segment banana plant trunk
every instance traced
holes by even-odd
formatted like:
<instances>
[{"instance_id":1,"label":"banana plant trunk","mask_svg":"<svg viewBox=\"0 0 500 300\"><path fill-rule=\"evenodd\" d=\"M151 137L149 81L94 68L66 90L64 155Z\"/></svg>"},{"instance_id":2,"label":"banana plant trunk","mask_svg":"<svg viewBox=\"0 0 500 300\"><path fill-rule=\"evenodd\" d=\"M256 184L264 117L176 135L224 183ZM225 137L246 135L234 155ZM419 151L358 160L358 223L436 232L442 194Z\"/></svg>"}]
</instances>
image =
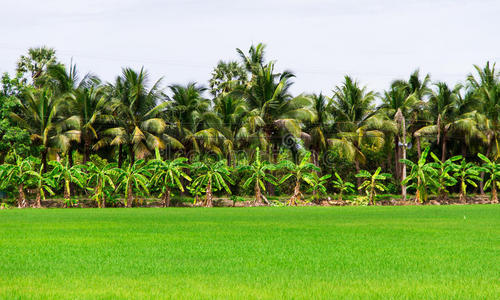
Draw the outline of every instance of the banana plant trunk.
<instances>
[{"instance_id":1,"label":"banana plant trunk","mask_svg":"<svg viewBox=\"0 0 500 300\"><path fill-rule=\"evenodd\" d=\"M213 199L212 188L212 184L211 179L209 179L206 190L206 195L205 206L208 207L213 207Z\"/></svg>"},{"instance_id":2,"label":"banana plant trunk","mask_svg":"<svg viewBox=\"0 0 500 300\"><path fill-rule=\"evenodd\" d=\"M299 203L301 199L300 186L300 180L298 179L297 178L294 190L294 194L292 196L289 201L289 205L292 206L296 206L298 201Z\"/></svg>"},{"instance_id":3,"label":"banana plant trunk","mask_svg":"<svg viewBox=\"0 0 500 300\"><path fill-rule=\"evenodd\" d=\"M133 197L132 184L129 184L128 188L127 203L127 207L132 207Z\"/></svg>"},{"instance_id":4,"label":"banana plant trunk","mask_svg":"<svg viewBox=\"0 0 500 300\"><path fill-rule=\"evenodd\" d=\"M168 207L170 206L171 194L171 190L167 185L166 190L163 196L163 205L164 207Z\"/></svg>"},{"instance_id":5,"label":"banana plant trunk","mask_svg":"<svg viewBox=\"0 0 500 300\"><path fill-rule=\"evenodd\" d=\"M22 183L18 185L18 208L24 208L28 206L25 195L24 190L24 183L23 185Z\"/></svg>"},{"instance_id":6,"label":"banana plant trunk","mask_svg":"<svg viewBox=\"0 0 500 300\"><path fill-rule=\"evenodd\" d=\"M466 203L466 188L464 187L464 183L462 180L461 186L459 198L460 203Z\"/></svg>"},{"instance_id":7,"label":"banana plant trunk","mask_svg":"<svg viewBox=\"0 0 500 300\"><path fill-rule=\"evenodd\" d=\"M255 193L255 204L259 206L262 205L263 205L261 189L260 188L258 179L256 179L255 188L254 187Z\"/></svg>"},{"instance_id":8,"label":"banana plant trunk","mask_svg":"<svg viewBox=\"0 0 500 300\"><path fill-rule=\"evenodd\" d=\"M484 189L484 181L485 173L483 170L480 174L481 181L479 181L479 184L480 194L483 195L485 194ZM489 156L491 152L492 148L491 141L487 148L486 155L486 157L490 157ZM493 190L493 185L492 188Z\"/></svg>"},{"instance_id":9,"label":"banana plant trunk","mask_svg":"<svg viewBox=\"0 0 500 300\"><path fill-rule=\"evenodd\" d=\"M67 199L69 204L70 196L70 182L67 180L65 180L64 194L63 196L66 201Z\"/></svg>"},{"instance_id":10,"label":"banana plant trunk","mask_svg":"<svg viewBox=\"0 0 500 300\"><path fill-rule=\"evenodd\" d=\"M373 181L371 185L371 190L369 194L369 205L374 205L375 191L375 184Z\"/></svg>"},{"instance_id":11,"label":"banana plant trunk","mask_svg":"<svg viewBox=\"0 0 500 300\"><path fill-rule=\"evenodd\" d=\"M497 191L496 182L492 182L491 200L492 203L496 203L500 202L498 200Z\"/></svg>"},{"instance_id":12,"label":"banana plant trunk","mask_svg":"<svg viewBox=\"0 0 500 300\"><path fill-rule=\"evenodd\" d=\"M41 208L41 193L40 189L37 189L36 198L35 208Z\"/></svg>"}]
</instances>

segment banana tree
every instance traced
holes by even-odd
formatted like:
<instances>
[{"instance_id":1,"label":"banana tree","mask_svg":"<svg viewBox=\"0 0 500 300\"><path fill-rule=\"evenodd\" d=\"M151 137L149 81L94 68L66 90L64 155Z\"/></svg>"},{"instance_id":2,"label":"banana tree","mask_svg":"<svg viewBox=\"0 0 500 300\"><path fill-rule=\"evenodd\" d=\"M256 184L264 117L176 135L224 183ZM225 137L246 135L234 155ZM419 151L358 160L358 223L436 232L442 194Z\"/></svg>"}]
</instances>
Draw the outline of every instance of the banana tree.
<instances>
[{"instance_id":1,"label":"banana tree","mask_svg":"<svg viewBox=\"0 0 500 300\"><path fill-rule=\"evenodd\" d=\"M377 190L382 191L387 190L387 187L381 182L391 177L391 174L385 173L381 173L381 167L379 166L373 174L365 170L361 170L355 177L361 178L365 178L365 179L358 188L360 190L364 190L369 198L369 205L374 205L376 196Z\"/></svg>"},{"instance_id":2,"label":"banana tree","mask_svg":"<svg viewBox=\"0 0 500 300\"><path fill-rule=\"evenodd\" d=\"M68 158L64 161L66 162L52 161L49 163L54 168L52 172L54 174L54 178L56 182L63 182L64 198L68 204L71 196L71 183L75 184L82 188L86 180L86 174L83 169L83 165L78 165L70 166Z\"/></svg>"},{"instance_id":3,"label":"banana tree","mask_svg":"<svg viewBox=\"0 0 500 300\"><path fill-rule=\"evenodd\" d=\"M160 185L162 190L161 196L164 208L170 206L171 194L172 189L177 188L182 192L184 192L184 187L181 181L181 177L191 182L191 178L183 171L190 167L187 163L188 159L183 157L177 158L171 161L166 161L161 158L158 148L155 148L155 159L149 162L152 172L151 185L157 186Z\"/></svg>"},{"instance_id":4,"label":"banana tree","mask_svg":"<svg viewBox=\"0 0 500 300\"><path fill-rule=\"evenodd\" d=\"M7 162L0 166L0 178L2 178L2 182L0 184L3 187L10 185L14 185L17 190L18 194L17 202L19 208L24 208L28 206L28 202L24 192L24 188L27 183L29 179L29 172L32 170L34 163L32 158L26 158L24 159L18 155L14 152L14 156L15 162L11 164Z\"/></svg>"},{"instance_id":5,"label":"banana tree","mask_svg":"<svg viewBox=\"0 0 500 300\"><path fill-rule=\"evenodd\" d=\"M303 175L303 178L310 186L307 192L312 192L313 196L314 199L316 203L319 203L319 198L320 194L322 195L326 195L327 193L326 183L331 176L331 174L327 174L323 176L320 177L316 172L310 172L312 173L307 173Z\"/></svg>"},{"instance_id":6,"label":"banana tree","mask_svg":"<svg viewBox=\"0 0 500 300\"><path fill-rule=\"evenodd\" d=\"M287 203L287 205L297 205L297 203L301 201L302 192L300 190L300 185L302 181L308 182L304 179L304 175L311 171L315 171L319 172L321 168L319 168L309 161L311 156L311 152L306 152L303 157L300 163L298 164L288 160L284 160L278 164L278 168L284 168L289 169L290 173L286 175L280 180L279 184L283 183L291 177L295 177L295 185L293 194Z\"/></svg>"},{"instance_id":7,"label":"banana tree","mask_svg":"<svg viewBox=\"0 0 500 300\"><path fill-rule=\"evenodd\" d=\"M438 185L435 178L439 176L439 172L435 169L433 163L427 163L427 157L429 154L430 149L428 146L422 153L417 163L415 163L409 160L405 159L399 160L403 163L410 167L410 174L402 182L402 184L407 185L408 188L416 188L415 201L418 203L423 203L427 202L428 198L428 188L433 188ZM409 186L408 183L412 183Z\"/></svg>"},{"instance_id":8,"label":"banana tree","mask_svg":"<svg viewBox=\"0 0 500 300\"><path fill-rule=\"evenodd\" d=\"M355 185L347 181L344 181L336 171L334 174L335 178L332 181L332 183L333 187L339 190L338 197L338 201L343 201L342 196L344 192L351 192L351 193L355 191Z\"/></svg>"},{"instance_id":9,"label":"banana tree","mask_svg":"<svg viewBox=\"0 0 500 300\"><path fill-rule=\"evenodd\" d=\"M129 165L123 169L118 169L117 184L116 190L123 189L125 197L124 199L124 203L126 207L132 207L133 201L133 196L134 188L139 191L143 191L149 195L149 190L147 186L149 181L147 177L151 177L148 167L144 160L140 159Z\"/></svg>"},{"instance_id":10,"label":"banana tree","mask_svg":"<svg viewBox=\"0 0 500 300\"><path fill-rule=\"evenodd\" d=\"M477 184L473 180L481 181L480 174L481 168L471 162L467 163L465 159L462 159L460 164L454 164L454 172L453 176L460 182L460 193L459 200L462 204L466 202L467 184L477 188Z\"/></svg>"},{"instance_id":11,"label":"banana tree","mask_svg":"<svg viewBox=\"0 0 500 300\"><path fill-rule=\"evenodd\" d=\"M243 187L247 189L250 184L254 183L255 201L255 205L263 205L265 201L265 203L269 204L267 198L263 195L261 190L266 191L266 188L264 182L266 181L274 185L278 184L275 178L270 172L276 169L275 165L270 163L267 161L261 161L260 150L257 146L255 158L254 162L250 165L246 165L237 167L238 172L246 172L250 174L250 177L244 182Z\"/></svg>"},{"instance_id":12,"label":"banana tree","mask_svg":"<svg viewBox=\"0 0 500 300\"><path fill-rule=\"evenodd\" d=\"M36 188L36 198L35 207L40 208L41 206L41 200L45 201L46 193L52 195L56 195L52 189L56 186L55 176L55 172L43 173L43 164L38 171L32 170L28 171L28 175L30 176L30 181L32 185Z\"/></svg>"},{"instance_id":13,"label":"banana tree","mask_svg":"<svg viewBox=\"0 0 500 300\"><path fill-rule=\"evenodd\" d=\"M498 203L497 188L500 188L500 164L496 163L497 162L492 161L482 154L478 153L478 157L484 162L482 166L481 170L489 175L489 179L485 182L484 187L485 190L491 187L491 201L494 203Z\"/></svg>"},{"instance_id":14,"label":"banana tree","mask_svg":"<svg viewBox=\"0 0 500 300\"><path fill-rule=\"evenodd\" d=\"M106 190L109 189L115 190L114 178L116 178L119 172L116 164L107 164L101 167L92 162L87 162L86 168L88 175L87 184L95 188L86 188L94 191L94 195L92 196L92 200L96 201L99 208L104 208L106 205Z\"/></svg>"},{"instance_id":15,"label":"banana tree","mask_svg":"<svg viewBox=\"0 0 500 300\"><path fill-rule=\"evenodd\" d=\"M192 186L195 190L195 193L203 189L206 191L206 197L203 206L208 207L213 207L213 191L221 190L224 189L229 195L232 192L226 182L233 184L235 184L231 177L231 173L230 169L226 164L226 160L222 160L215 163L211 163L197 162L192 164L192 169L197 171L198 176L193 180Z\"/></svg>"},{"instance_id":16,"label":"banana tree","mask_svg":"<svg viewBox=\"0 0 500 300\"><path fill-rule=\"evenodd\" d=\"M454 156L443 162L432 152L430 154L434 161L430 165L438 171L437 181L436 181L438 189L438 199L442 200L446 199L449 193L446 187L455 186L458 181L450 174L453 170L455 161L462 159L462 155Z\"/></svg>"}]
</instances>

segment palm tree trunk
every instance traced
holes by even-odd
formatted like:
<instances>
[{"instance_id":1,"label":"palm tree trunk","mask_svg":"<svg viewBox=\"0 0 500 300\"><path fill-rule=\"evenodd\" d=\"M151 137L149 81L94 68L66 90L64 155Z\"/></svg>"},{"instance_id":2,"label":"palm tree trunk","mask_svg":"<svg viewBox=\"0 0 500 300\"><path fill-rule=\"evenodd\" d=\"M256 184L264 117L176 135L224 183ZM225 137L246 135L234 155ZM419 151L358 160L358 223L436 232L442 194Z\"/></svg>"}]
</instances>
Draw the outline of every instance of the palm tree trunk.
<instances>
[{"instance_id":1,"label":"palm tree trunk","mask_svg":"<svg viewBox=\"0 0 500 300\"><path fill-rule=\"evenodd\" d=\"M69 167L73 167L74 163L72 151L72 149L70 148L67 153L68 159L68 161Z\"/></svg>"},{"instance_id":2,"label":"palm tree trunk","mask_svg":"<svg viewBox=\"0 0 500 300\"><path fill-rule=\"evenodd\" d=\"M43 168L42 170L44 174L45 173L47 172L47 159L48 151L45 147L43 151L42 149L41 156L41 161Z\"/></svg>"},{"instance_id":3,"label":"palm tree trunk","mask_svg":"<svg viewBox=\"0 0 500 300\"><path fill-rule=\"evenodd\" d=\"M400 171L399 160L400 156L399 145L399 137L397 134L394 139L394 150L395 170L394 175L395 173L395 178L397 181L400 177Z\"/></svg>"},{"instance_id":4,"label":"palm tree trunk","mask_svg":"<svg viewBox=\"0 0 500 300\"><path fill-rule=\"evenodd\" d=\"M129 144L129 149L130 161L130 165L133 165L135 161L135 155L134 151L133 146L132 144Z\"/></svg>"},{"instance_id":5,"label":"palm tree trunk","mask_svg":"<svg viewBox=\"0 0 500 300\"><path fill-rule=\"evenodd\" d=\"M402 123L403 137L402 135L403 142L403 146L401 150L402 152L402 159L405 160L406 158L406 125L405 118L403 115L402 119ZM401 181L404 181L406 177L406 165L405 163L401 163L401 175L400 177ZM407 196L407 192L406 185L403 184L401 187L402 199L404 201L406 201Z\"/></svg>"},{"instance_id":6,"label":"palm tree trunk","mask_svg":"<svg viewBox=\"0 0 500 300\"><path fill-rule=\"evenodd\" d=\"M417 136L416 139L416 145L418 156L419 159L421 155L421 145L420 136Z\"/></svg>"},{"instance_id":7,"label":"palm tree trunk","mask_svg":"<svg viewBox=\"0 0 500 300\"><path fill-rule=\"evenodd\" d=\"M360 170L359 161L355 159L355 164L356 174L358 174ZM361 183L361 179L360 177L356 177L357 185L358 189L359 187L360 186L362 182ZM361 191L358 192L361 194Z\"/></svg>"},{"instance_id":8,"label":"palm tree trunk","mask_svg":"<svg viewBox=\"0 0 500 300\"><path fill-rule=\"evenodd\" d=\"M442 143L442 155L441 160L443 163L446 159L446 155L447 147L446 149L447 143L447 133L446 129L443 130Z\"/></svg>"},{"instance_id":9,"label":"palm tree trunk","mask_svg":"<svg viewBox=\"0 0 500 300\"><path fill-rule=\"evenodd\" d=\"M23 185L22 183L18 185L18 208L24 208L28 206L25 195L24 190L24 183Z\"/></svg>"},{"instance_id":10,"label":"palm tree trunk","mask_svg":"<svg viewBox=\"0 0 500 300\"><path fill-rule=\"evenodd\" d=\"M121 143L118 148L118 167L121 168L123 163L123 146Z\"/></svg>"},{"instance_id":11,"label":"palm tree trunk","mask_svg":"<svg viewBox=\"0 0 500 300\"><path fill-rule=\"evenodd\" d=\"M90 137L86 134L84 137L83 154L83 164L86 164L89 159L90 153L90 146L91 142Z\"/></svg>"}]
</instances>

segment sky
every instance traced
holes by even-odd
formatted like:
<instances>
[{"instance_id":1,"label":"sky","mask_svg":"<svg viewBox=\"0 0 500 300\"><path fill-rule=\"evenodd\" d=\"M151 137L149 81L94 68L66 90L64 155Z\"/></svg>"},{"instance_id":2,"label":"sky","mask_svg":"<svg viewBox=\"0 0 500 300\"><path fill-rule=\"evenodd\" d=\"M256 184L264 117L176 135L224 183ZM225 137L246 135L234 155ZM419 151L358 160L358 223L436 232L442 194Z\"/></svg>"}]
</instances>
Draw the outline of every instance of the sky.
<instances>
[{"instance_id":1,"label":"sky","mask_svg":"<svg viewBox=\"0 0 500 300\"><path fill-rule=\"evenodd\" d=\"M473 64L483 65L488 61L500 61L500 1L434 0L329 1L325 0L164 0L71 0L2 1L0 8L0 72L13 72L17 59L31 47L45 45L56 49L58 58L64 63L75 62L80 72L85 73L91 71L105 81L113 81L125 66L136 68L144 66L155 80L163 76L164 85L193 82L207 85L212 70L219 60L237 60L236 47L247 51L251 44L266 43L266 59L276 61L277 70L292 70L296 75L292 89L293 94L319 92L330 95L333 88L341 83L346 74L353 76L363 85L380 92L388 88L392 80L409 77L410 73L417 68L423 73L430 73L433 80L445 81L451 84L463 81L468 73L473 72Z\"/></svg>"}]
</instances>

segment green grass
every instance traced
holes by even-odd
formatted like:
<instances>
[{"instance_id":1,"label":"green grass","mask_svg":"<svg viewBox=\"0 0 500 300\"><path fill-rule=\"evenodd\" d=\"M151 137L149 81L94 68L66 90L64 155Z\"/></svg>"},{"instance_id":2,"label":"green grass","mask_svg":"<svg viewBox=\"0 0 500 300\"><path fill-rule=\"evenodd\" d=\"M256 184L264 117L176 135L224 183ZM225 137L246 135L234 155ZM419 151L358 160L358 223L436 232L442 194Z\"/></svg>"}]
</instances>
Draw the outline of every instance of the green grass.
<instances>
[{"instance_id":1,"label":"green grass","mask_svg":"<svg viewBox=\"0 0 500 300\"><path fill-rule=\"evenodd\" d=\"M424 299L433 298L492 299L500 296L500 205L476 206L338 207L262 208L184 208L90 209L34 209L0 211L0 299L36 299L87 298L111 299L122 298L263 298L267 299L294 298L354 299L359 298L403 298Z\"/></svg>"}]
</instances>

